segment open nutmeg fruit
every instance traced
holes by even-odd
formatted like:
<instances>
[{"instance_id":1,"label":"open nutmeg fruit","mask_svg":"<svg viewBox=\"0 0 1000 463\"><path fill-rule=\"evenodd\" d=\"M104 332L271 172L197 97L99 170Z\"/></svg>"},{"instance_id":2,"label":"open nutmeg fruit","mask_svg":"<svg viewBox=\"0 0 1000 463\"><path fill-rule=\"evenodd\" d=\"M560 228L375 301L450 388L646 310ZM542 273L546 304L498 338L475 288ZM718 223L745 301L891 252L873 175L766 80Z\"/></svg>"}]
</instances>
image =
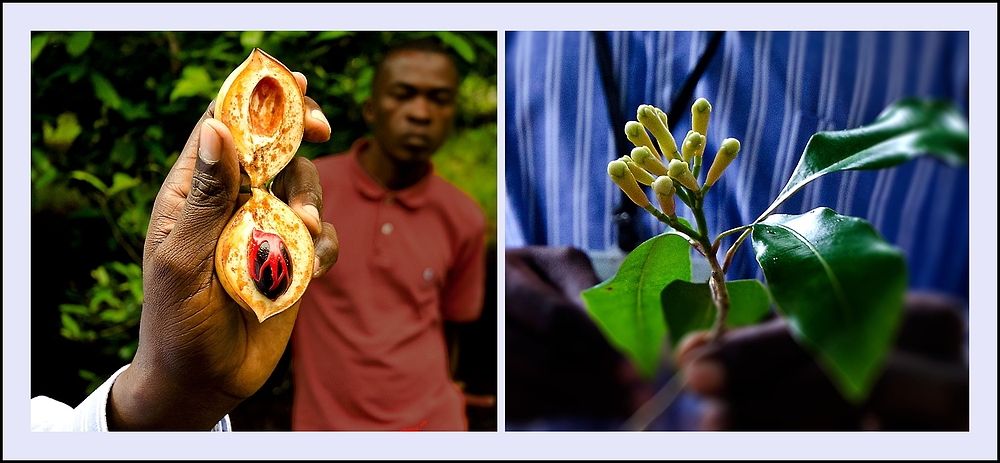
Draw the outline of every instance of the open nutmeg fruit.
<instances>
[{"instance_id":1,"label":"open nutmeg fruit","mask_svg":"<svg viewBox=\"0 0 1000 463\"><path fill-rule=\"evenodd\" d=\"M293 158L303 138L305 111L304 97L293 75L286 66L259 49L254 49L248 58L228 76L217 97L214 116L228 127L233 135L240 164L250 180L251 198L238 209L226 226L219 239L215 255L216 272L225 290L242 307L255 313L260 322L291 307L299 300L307 287L313 270L314 251L312 238L306 226L290 207L274 196L268 189L269 183Z\"/></svg>"}]
</instances>

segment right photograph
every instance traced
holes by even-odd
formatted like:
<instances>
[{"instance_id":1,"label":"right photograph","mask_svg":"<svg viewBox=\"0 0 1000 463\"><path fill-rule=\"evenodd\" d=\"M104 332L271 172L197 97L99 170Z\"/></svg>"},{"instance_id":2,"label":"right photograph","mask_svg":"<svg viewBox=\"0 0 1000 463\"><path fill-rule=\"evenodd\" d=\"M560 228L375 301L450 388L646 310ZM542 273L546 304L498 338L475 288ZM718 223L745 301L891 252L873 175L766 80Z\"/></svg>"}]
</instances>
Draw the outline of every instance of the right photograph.
<instances>
[{"instance_id":1,"label":"right photograph","mask_svg":"<svg viewBox=\"0 0 1000 463\"><path fill-rule=\"evenodd\" d=\"M505 431L969 431L969 31L530 31L505 34L505 387Z\"/></svg>"}]
</instances>

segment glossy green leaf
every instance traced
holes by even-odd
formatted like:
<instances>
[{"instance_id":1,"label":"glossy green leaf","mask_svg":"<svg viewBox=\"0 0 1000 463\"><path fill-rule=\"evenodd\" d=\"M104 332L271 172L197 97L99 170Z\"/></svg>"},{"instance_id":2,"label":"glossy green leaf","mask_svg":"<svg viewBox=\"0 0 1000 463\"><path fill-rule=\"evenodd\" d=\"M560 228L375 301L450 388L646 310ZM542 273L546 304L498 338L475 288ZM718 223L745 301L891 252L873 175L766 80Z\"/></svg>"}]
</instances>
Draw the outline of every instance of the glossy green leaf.
<instances>
[{"instance_id":1,"label":"glossy green leaf","mask_svg":"<svg viewBox=\"0 0 1000 463\"><path fill-rule=\"evenodd\" d=\"M108 106L116 110L120 108L122 103L118 93L111 82L106 79L102 74L95 72L91 74L91 80L95 95L98 99Z\"/></svg>"},{"instance_id":2,"label":"glossy green leaf","mask_svg":"<svg viewBox=\"0 0 1000 463\"><path fill-rule=\"evenodd\" d=\"M81 56L90 46L94 37L94 31L81 31L71 33L66 44L66 49L68 54L73 57Z\"/></svg>"},{"instance_id":3,"label":"glossy green leaf","mask_svg":"<svg viewBox=\"0 0 1000 463\"><path fill-rule=\"evenodd\" d=\"M47 45L49 37L49 33L41 33L32 37L31 42L31 62L34 62L46 45Z\"/></svg>"},{"instance_id":4,"label":"glossy green leaf","mask_svg":"<svg viewBox=\"0 0 1000 463\"><path fill-rule=\"evenodd\" d=\"M667 285L661 294L661 301L671 347L675 347L688 333L710 329L716 318L716 310L712 299L711 290L708 283L696 283L680 280L676 280ZM730 309L725 326L732 328L754 324L761 320L770 310L770 297L766 288L758 280L736 280L727 282L726 286L730 299Z\"/></svg>"},{"instance_id":5,"label":"glossy green leaf","mask_svg":"<svg viewBox=\"0 0 1000 463\"><path fill-rule=\"evenodd\" d=\"M811 181L827 173L844 171L881 169L898 165L922 155L930 154L952 165L962 165L968 162L969 139L968 122L949 102L904 99L889 107L870 125L847 130L820 132L813 135L808 142L799 161L788 182L774 201L760 217L758 221L770 214L783 202Z\"/></svg>"},{"instance_id":6,"label":"glossy green leaf","mask_svg":"<svg viewBox=\"0 0 1000 463\"><path fill-rule=\"evenodd\" d=\"M903 253L884 241L870 224L858 218L839 215L827 208L818 208L802 215L776 215L753 227L752 242L757 261L763 270L774 301L780 313L787 319L796 339L812 351L846 398L858 402L864 400L880 372L886 355L894 339L900 318L907 281L907 270Z\"/></svg>"},{"instance_id":7,"label":"glossy green leaf","mask_svg":"<svg viewBox=\"0 0 1000 463\"><path fill-rule=\"evenodd\" d=\"M607 281L582 292L582 296L588 311L611 344L621 351L636 364L642 374L650 378L656 371L666 335L666 329L659 295L665 286L675 280L691 280L690 246L684 238L674 233L665 233L650 239L643 243L626 256L616 275Z\"/></svg>"}]
</instances>

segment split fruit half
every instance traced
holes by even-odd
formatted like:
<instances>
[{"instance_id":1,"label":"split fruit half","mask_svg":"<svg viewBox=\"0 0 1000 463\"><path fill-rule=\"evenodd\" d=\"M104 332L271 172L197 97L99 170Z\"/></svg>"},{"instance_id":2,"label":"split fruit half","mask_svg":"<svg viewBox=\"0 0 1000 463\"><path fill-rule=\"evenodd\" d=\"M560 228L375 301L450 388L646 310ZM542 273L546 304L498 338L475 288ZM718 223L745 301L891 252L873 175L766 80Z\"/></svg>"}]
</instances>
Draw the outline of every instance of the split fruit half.
<instances>
[{"instance_id":1,"label":"split fruit half","mask_svg":"<svg viewBox=\"0 0 1000 463\"><path fill-rule=\"evenodd\" d=\"M226 125L232 132L240 165L250 179L251 198L239 208L226 226L219 239L215 255L216 272L225 290L242 307L255 313L260 322L291 307L300 299L310 281L314 262L314 251L312 238L306 226L290 207L271 194L266 185L293 159L303 137L305 110L304 97L291 72L282 63L256 48L245 61L229 75L216 98L215 117Z\"/></svg>"}]
</instances>

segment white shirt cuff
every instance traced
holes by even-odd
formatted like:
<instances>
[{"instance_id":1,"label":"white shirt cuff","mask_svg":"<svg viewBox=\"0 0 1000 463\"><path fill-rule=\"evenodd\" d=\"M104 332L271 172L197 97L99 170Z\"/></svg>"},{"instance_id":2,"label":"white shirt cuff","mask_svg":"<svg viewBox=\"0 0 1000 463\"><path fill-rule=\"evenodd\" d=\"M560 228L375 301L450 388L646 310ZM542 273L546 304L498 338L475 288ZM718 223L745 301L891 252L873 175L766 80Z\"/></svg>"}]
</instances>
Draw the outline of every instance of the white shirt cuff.
<instances>
[{"instance_id":1,"label":"white shirt cuff","mask_svg":"<svg viewBox=\"0 0 1000 463\"><path fill-rule=\"evenodd\" d=\"M107 415L107 406L112 385L116 379L129 365L121 368L99 387L74 409L67 405L45 396L36 397L31 399L31 431L108 432ZM232 432L229 416L227 415L210 431L219 432Z\"/></svg>"}]
</instances>

